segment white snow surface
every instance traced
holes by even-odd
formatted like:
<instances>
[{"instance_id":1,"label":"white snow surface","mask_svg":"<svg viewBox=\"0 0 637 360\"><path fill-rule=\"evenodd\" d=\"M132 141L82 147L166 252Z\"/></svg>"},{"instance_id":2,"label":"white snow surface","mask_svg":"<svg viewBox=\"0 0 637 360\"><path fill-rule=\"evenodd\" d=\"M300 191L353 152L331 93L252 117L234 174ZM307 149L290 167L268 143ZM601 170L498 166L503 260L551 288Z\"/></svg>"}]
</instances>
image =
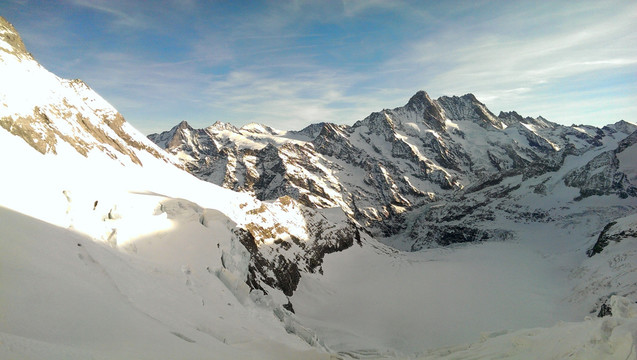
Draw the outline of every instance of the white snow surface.
<instances>
[{"instance_id":1,"label":"white snow surface","mask_svg":"<svg viewBox=\"0 0 637 360\"><path fill-rule=\"evenodd\" d=\"M315 329L327 346L336 351L365 353L371 351L399 356L429 353L430 349L480 341L483 332L504 333L530 327L552 327L546 330L534 329L532 334L552 334L567 342L569 333L560 321L578 321L597 309L590 306L608 290L626 294L627 288L634 288L637 240L623 242L606 251L611 251L610 255L589 259L582 253L586 250L563 236L570 233L552 224L509 224L516 227L521 239L516 241L496 242L430 249L413 253L400 252L376 243L326 257L324 276L304 276L292 300L298 317L307 325ZM533 358L541 346L543 335L536 337L535 349L520 349L520 358ZM472 359L492 358L500 349L488 347L484 356L464 355ZM570 325L593 334L594 329ZM563 349L556 345L556 352L568 350L566 342ZM432 358L445 352L430 352ZM627 329L637 330L633 321ZM571 237L582 235L572 230ZM609 257L615 261L608 267Z\"/></svg>"},{"instance_id":2,"label":"white snow surface","mask_svg":"<svg viewBox=\"0 0 637 360\"><path fill-rule=\"evenodd\" d=\"M601 295L594 287L607 287L603 280L614 272L602 257L590 259L579 272L577 255L586 249L571 242L556 243L554 238L560 231L547 225L540 237L537 225L517 230L529 235L518 242L474 245L404 254L371 240L325 259L323 275L305 275L293 298L298 321L284 326L273 313L272 300L258 296L251 298L244 281L247 256L231 241L230 230L236 223L246 223L246 209L257 209L261 204L247 194L238 194L201 181L148 155L143 168L135 165L123 166L98 151L85 158L68 146L56 155L41 155L14 136L1 131L0 152L20 155L2 157L2 168L6 170L1 190L1 291L0 354L3 358L65 359L108 358L329 358L326 348L340 356L414 356L458 358L493 358L497 353L526 358L548 355L578 354L579 358L598 358L599 354L627 358L636 328L635 320L591 320L580 323L554 323L581 320L592 300ZM313 331L324 347L313 348L297 336L288 334L284 328ZM293 215L287 220L272 206L262 221L299 222ZM625 241L610 249L620 255L635 251L635 242ZM232 262L230 274L220 268L220 259L225 250ZM635 282L634 272L622 273L621 281ZM622 262L630 271L631 257ZM547 329L518 330L545 325ZM583 351L572 348L590 343ZM494 332L480 340L481 332ZM475 346L458 345L476 340ZM453 346L443 350L429 350L443 346Z\"/></svg>"},{"instance_id":3,"label":"white snow surface","mask_svg":"<svg viewBox=\"0 0 637 360\"><path fill-rule=\"evenodd\" d=\"M292 299L297 315L285 315L283 323L275 314L279 295L272 289L273 298L250 292L242 281L248 256L231 240L230 228L246 219L245 204L255 209L261 204L248 195L233 192L198 180L174 167L148 155L143 168L136 165L125 166L98 152L85 159L70 147L56 156L39 154L19 138L1 130L0 151L21 155L3 157L1 167L7 170L0 192L0 273L2 316L0 320L0 358L50 359L119 358L160 359L254 358L277 359L415 357L461 359L488 359L498 356L526 359L577 354L575 358L590 359L600 354L623 359L629 354L637 324L634 318L618 317L581 321L590 309L583 299L569 299L573 283L571 270L585 260L571 255L583 253L584 246L550 236L557 231L548 224L538 237L538 228L531 225L518 229L528 237L509 243L489 243L409 253L400 252L368 238L362 245L325 257L324 274L304 275ZM619 252L635 251L635 242L627 241L615 245ZM222 253L233 260L232 271L220 269ZM584 299L598 296L589 288ZM634 272L621 279L635 281ZM302 337L317 340L311 347ZM108 236L117 228L115 241Z\"/></svg>"},{"instance_id":4,"label":"white snow surface","mask_svg":"<svg viewBox=\"0 0 637 360\"><path fill-rule=\"evenodd\" d=\"M637 349L635 345L635 330L637 326L637 307L634 302L622 297L612 296L610 300L610 307L616 316L592 319L588 317L582 322L560 322L550 328L540 328L528 329L511 332L506 331L490 333L484 333L480 341L473 344L446 348L428 352L420 358L425 359L453 359L457 360L470 359L577 359L586 360L609 359L624 360L637 358Z\"/></svg>"}]
</instances>

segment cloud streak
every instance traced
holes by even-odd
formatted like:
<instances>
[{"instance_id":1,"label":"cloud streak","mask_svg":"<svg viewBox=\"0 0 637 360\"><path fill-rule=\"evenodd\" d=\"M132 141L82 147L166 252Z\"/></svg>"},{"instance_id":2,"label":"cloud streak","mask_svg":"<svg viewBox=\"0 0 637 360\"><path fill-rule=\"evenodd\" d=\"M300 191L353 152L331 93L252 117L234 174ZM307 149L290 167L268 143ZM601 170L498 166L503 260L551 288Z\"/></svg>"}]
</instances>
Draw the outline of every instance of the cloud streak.
<instances>
[{"instance_id":1,"label":"cloud streak","mask_svg":"<svg viewBox=\"0 0 637 360\"><path fill-rule=\"evenodd\" d=\"M127 27L138 28L146 26L146 21L139 16L136 16L136 13L125 9L124 3L120 3L116 1L90 0L68 0L73 5L90 9L112 16L115 19L113 28Z\"/></svg>"}]
</instances>

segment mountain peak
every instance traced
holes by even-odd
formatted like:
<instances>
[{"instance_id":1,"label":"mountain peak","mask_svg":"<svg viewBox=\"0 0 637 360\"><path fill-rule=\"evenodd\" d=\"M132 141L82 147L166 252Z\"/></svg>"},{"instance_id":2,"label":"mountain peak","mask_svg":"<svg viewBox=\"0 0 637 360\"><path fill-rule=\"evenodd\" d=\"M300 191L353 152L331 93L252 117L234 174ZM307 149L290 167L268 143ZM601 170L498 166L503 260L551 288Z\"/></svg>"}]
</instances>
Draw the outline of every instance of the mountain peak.
<instances>
[{"instance_id":1,"label":"mountain peak","mask_svg":"<svg viewBox=\"0 0 637 360\"><path fill-rule=\"evenodd\" d=\"M169 132L173 134L168 141L168 146L178 146L183 143L186 142L190 135L190 133L195 130L190 126L186 120L183 120Z\"/></svg>"},{"instance_id":2,"label":"mountain peak","mask_svg":"<svg viewBox=\"0 0 637 360\"><path fill-rule=\"evenodd\" d=\"M456 96L442 96L436 100L444 108L447 115L452 121L465 120L473 121L481 126L486 128L491 127L498 129L502 129L504 124L492 113L488 109L485 104L479 101L471 92L460 97Z\"/></svg>"},{"instance_id":3,"label":"mountain peak","mask_svg":"<svg viewBox=\"0 0 637 360\"><path fill-rule=\"evenodd\" d=\"M523 118L520 114L515 111L509 111L507 112L501 111L498 116L499 118L510 117L518 119L520 122Z\"/></svg>"},{"instance_id":4,"label":"mountain peak","mask_svg":"<svg viewBox=\"0 0 637 360\"><path fill-rule=\"evenodd\" d=\"M190 129L192 128L188 123L186 120L182 120L177 126L177 129Z\"/></svg>"},{"instance_id":5,"label":"mountain peak","mask_svg":"<svg viewBox=\"0 0 637 360\"><path fill-rule=\"evenodd\" d=\"M406 106L409 109L420 111L436 105L433 99L429 96L427 92L420 90L410 98Z\"/></svg>"},{"instance_id":6,"label":"mountain peak","mask_svg":"<svg viewBox=\"0 0 637 360\"><path fill-rule=\"evenodd\" d=\"M505 112L501 111L497 116L499 120L506 125L509 126L514 124L523 122L524 119L520 114L515 111L511 111Z\"/></svg>"},{"instance_id":7,"label":"mountain peak","mask_svg":"<svg viewBox=\"0 0 637 360\"><path fill-rule=\"evenodd\" d=\"M423 121L432 129L438 131L444 131L445 127L445 117L443 109L433 100L429 96L425 91L421 90L411 97L406 106L406 108L420 113L421 111Z\"/></svg>"},{"instance_id":8,"label":"mountain peak","mask_svg":"<svg viewBox=\"0 0 637 360\"><path fill-rule=\"evenodd\" d=\"M185 119L178 124L173 127L169 132L174 135L182 134L186 132L194 130L188 123Z\"/></svg>"},{"instance_id":9,"label":"mountain peak","mask_svg":"<svg viewBox=\"0 0 637 360\"><path fill-rule=\"evenodd\" d=\"M34 59L31 55L27 50L19 34L13 25L4 18L0 16L0 50L15 56L19 58Z\"/></svg>"},{"instance_id":10,"label":"mountain peak","mask_svg":"<svg viewBox=\"0 0 637 360\"><path fill-rule=\"evenodd\" d=\"M615 130L628 134L629 134L637 130L637 125L633 123L625 121L626 120L621 120L611 125Z\"/></svg>"},{"instance_id":11,"label":"mountain peak","mask_svg":"<svg viewBox=\"0 0 637 360\"><path fill-rule=\"evenodd\" d=\"M59 78L42 67L28 52L15 28L5 19L0 17L0 78L3 82L0 88L0 98L2 102L0 109L0 127L12 134L21 138L33 148L43 154L58 154L62 143L69 145L82 156L88 157L90 153L103 152L111 158L142 165L138 152L147 152L156 158L165 158L152 143L126 122L122 116L104 99L81 80L69 80Z\"/></svg>"},{"instance_id":12,"label":"mountain peak","mask_svg":"<svg viewBox=\"0 0 637 360\"><path fill-rule=\"evenodd\" d=\"M469 101L481 103L475 96L473 93L468 93L460 97L463 99L469 100Z\"/></svg>"},{"instance_id":13,"label":"mountain peak","mask_svg":"<svg viewBox=\"0 0 637 360\"><path fill-rule=\"evenodd\" d=\"M290 133L303 135L309 137L310 139L314 139L318 136L320 135L323 130L324 127L328 124L324 122L320 122L318 123L311 124L302 129L298 131L290 131L292 132Z\"/></svg>"},{"instance_id":14,"label":"mountain peak","mask_svg":"<svg viewBox=\"0 0 637 360\"><path fill-rule=\"evenodd\" d=\"M428 104L432 103L432 100L427 93L423 90L420 90L413 95L408 102L407 106L411 105L413 106L419 104Z\"/></svg>"}]
</instances>

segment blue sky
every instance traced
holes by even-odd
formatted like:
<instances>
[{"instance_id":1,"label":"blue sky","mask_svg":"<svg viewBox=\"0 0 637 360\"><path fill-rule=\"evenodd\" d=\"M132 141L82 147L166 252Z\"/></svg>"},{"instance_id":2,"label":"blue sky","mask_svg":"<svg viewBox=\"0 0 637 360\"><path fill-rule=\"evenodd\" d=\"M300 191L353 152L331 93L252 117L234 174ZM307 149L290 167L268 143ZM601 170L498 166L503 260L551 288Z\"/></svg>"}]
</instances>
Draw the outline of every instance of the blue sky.
<instances>
[{"instance_id":1,"label":"blue sky","mask_svg":"<svg viewBox=\"0 0 637 360\"><path fill-rule=\"evenodd\" d=\"M637 2L633 0L581 1L382 1L378 0L304 1L210 1L184 0L145 1L115 0L58 0L54 1L0 0L0 14L15 25L32 55L49 70L64 78L81 78L115 106L133 125L146 134L165 130L185 119L198 128L220 121L241 125L256 121L281 129L298 129L320 120L349 125L374 111L401 106L418 90L426 90L433 97L473 93L494 112L514 110L525 116L543 116L558 123L603 125L623 119L637 123Z\"/></svg>"}]
</instances>

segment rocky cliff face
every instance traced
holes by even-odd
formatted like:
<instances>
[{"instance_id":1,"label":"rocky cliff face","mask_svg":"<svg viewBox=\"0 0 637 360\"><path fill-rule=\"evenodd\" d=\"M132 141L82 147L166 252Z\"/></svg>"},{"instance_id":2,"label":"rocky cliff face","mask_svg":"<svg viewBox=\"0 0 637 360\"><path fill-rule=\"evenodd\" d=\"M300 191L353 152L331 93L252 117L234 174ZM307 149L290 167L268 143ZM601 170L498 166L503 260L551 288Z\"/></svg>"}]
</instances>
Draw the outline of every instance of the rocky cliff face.
<instances>
[{"instance_id":1,"label":"rocky cliff face","mask_svg":"<svg viewBox=\"0 0 637 360\"><path fill-rule=\"evenodd\" d=\"M248 250L251 260L248 269L247 282L251 288L268 291L263 287L267 286L282 290L285 295L292 296L300 280L302 273L322 273L322 263L326 254L344 250L355 244L362 245L360 238L366 236L355 224L342 215L342 211L324 210L314 210L295 203L290 197L284 196L275 202L274 206L278 207L277 211L289 212L298 210L302 217L304 225L295 235L290 235L290 228L276 221L271 227L263 226L263 221L254 221L249 223L243 228L236 228L235 234L240 243ZM268 211L272 208L262 204L262 207L248 211L249 215L254 217L276 215Z\"/></svg>"},{"instance_id":2,"label":"rocky cliff face","mask_svg":"<svg viewBox=\"0 0 637 360\"><path fill-rule=\"evenodd\" d=\"M623 241L635 241L637 238L637 214L621 218L606 224L599 234L595 243L594 246L587 251L587 256L592 257L602 252L607 247L613 243L619 243Z\"/></svg>"},{"instance_id":3,"label":"rocky cliff face","mask_svg":"<svg viewBox=\"0 0 637 360\"><path fill-rule=\"evenodd\" d=\"M631 177L634 182L634 175L621 170L626 167L628 161L634 161L634 149L637 142L637 131L632 130L632 133L619 142L615 149L602 152L583 166L568 173L564 179L566 185L578 188L580 192L578 199L594 195L603 195L616 194L623 198L632 197L637 197L637 188L635 183L631 181ZM633 129L632 127L625 127L620 124L618 125L625 131L629 131ZM607 131L613 131L614 129L608 127ZM626 158L623 162L619 158ZM623 154L626 150L627 154ZM627 170L632 170L632 167Z\"/></svg>"}]
</instances>

